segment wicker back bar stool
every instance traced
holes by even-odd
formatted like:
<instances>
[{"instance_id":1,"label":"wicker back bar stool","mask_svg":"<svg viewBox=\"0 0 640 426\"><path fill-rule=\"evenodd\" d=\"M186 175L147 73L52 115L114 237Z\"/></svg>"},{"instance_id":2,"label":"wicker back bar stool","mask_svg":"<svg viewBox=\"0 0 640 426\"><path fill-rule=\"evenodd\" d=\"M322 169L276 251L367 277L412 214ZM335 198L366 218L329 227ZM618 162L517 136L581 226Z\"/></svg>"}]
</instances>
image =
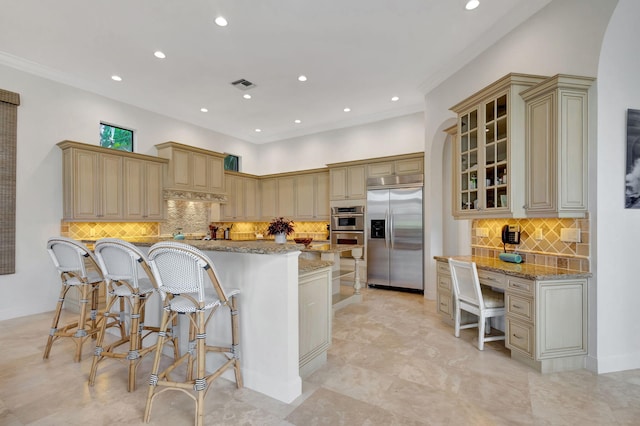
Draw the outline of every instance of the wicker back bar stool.
<instances>
[{"instance_id":1,"label":"wicker back bar stool","mask_svg":"<svg viewBox=\"0 0 640 426\"><path fill-rule=\"evenodd\" d=\"M56 268L60 275L62 285L50 331L43 355L43 359L49 358L53 343L60 338L70 337L76 344L76 349L74 357L74 362L80 362L82 353L82 345L88 338L96 335L98 331L97 315L99 296L99 289L105 280L95 258L89 249L79 241L64 237L51 237L47 243L47 249ZM79 316L74 320L61 326L59 324L65 299L72 287L78 292L79 306Z\"/></svg>"},{"instance_id":2,"label":"wicker back bar stool","mask_svg":"<svg viewBox=\"0 0 640 426\"><path fill-rule=\"evenodd\" d=\"M154 333L159 333L159 327L145 324L145 308L150 296L154 293L156 287L154 279L145 256L137 247L123 240L112 238L105 238L96 242L94 249L95 255L98 261L106 282L109 301L103 314L104 318L100 325L91 370L89 376L89 385L94 385L99 363L106 359L115 359L126 361L128 365L128 382L127 389L130 393L135 390L136 369L143 357L155 350L155 344L144 347L143 340ZM105 346L104 343L108 319L118 320L122 324L128 324L126 334L116 341ZM171 329L167 330L173 345L175 360L179 357L177 340ZM128 351L123 351L121 347L128 343ZM113 311L117 303L118 311Z\"/></svg>"},{"instance_id":3,"label":"wicker back bar stool","mask_svg":"<svg viewBox=\"0 0 640 426\"><path fill-rule=\"evenodd\" d=\"M238 311L236 298L238 290L225 290L218 279L213 263L203 252L189 245L175 242L160 242L150 248L148 258L163 301L163 312L156 352L152 369L144 416L144 421L149 423L153 400L166 390L179 390L190 396L195 402L195 425L202 426L204 417L204 398L211 383L229 368L234 368L236 387L242 388L242 378L238 353L239 343ZM170 322L179 314L183 315L189 319L189 350L163 371L159 371L160 359L165 338L163 334ZM231 345L224 347L207 345L207 326L214 315L220 308L229 310L231 317ZM206 359L209 352L219 353L225 357L223 364L212 373L207 374ZM179 380L176 368L182 364L186 365L185 379Z\"/></svg>"}]
</instances>

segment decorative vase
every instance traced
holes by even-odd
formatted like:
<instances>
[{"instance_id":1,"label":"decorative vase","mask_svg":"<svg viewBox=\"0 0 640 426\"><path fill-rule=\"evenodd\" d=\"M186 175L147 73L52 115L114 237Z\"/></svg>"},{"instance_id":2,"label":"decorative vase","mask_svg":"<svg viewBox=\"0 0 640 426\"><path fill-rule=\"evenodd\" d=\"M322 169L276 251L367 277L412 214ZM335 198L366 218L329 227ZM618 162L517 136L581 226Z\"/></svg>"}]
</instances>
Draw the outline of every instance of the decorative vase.
<instances>
[{"instance_id":1,"label":"decorative vase","mask_svg":"<svg viewBox=\"0 0 640 426\"><path fill-rule=\"evenodd\" d=\"M275 242L279 244L283 244L286 243L286 234L284 233L279 233L275 234Z\"/></svg>"}]
</instances>

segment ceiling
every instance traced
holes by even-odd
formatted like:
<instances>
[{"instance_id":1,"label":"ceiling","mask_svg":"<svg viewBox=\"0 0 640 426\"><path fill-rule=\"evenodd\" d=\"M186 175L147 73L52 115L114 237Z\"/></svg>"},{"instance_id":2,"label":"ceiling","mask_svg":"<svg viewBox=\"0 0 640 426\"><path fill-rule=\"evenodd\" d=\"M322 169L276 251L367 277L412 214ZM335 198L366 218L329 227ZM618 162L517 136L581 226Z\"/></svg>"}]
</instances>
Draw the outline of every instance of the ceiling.
<instances>
[{"instance_id":1,"label":"ceiling","mask_svg":"<svg viewBox=\"0 0 640 426\"><path fill-rule=\"evenodd\" d=\"M134 0L0 0L0 63L257 144L423 111L423 95L475 56L550 2L550 0L483 0L475 11L465 11L463 0ZM243 91L229 84L239 79L250 80L256 87ZM213 20L221 14L229 21L227 27L218 27ZM153 56L157 49L167 54L164 60ZM301 73L309 78L305 83L296 79ZM121 82L112 81L112 74L122 76Z\"/></svg>"}]
</instances>

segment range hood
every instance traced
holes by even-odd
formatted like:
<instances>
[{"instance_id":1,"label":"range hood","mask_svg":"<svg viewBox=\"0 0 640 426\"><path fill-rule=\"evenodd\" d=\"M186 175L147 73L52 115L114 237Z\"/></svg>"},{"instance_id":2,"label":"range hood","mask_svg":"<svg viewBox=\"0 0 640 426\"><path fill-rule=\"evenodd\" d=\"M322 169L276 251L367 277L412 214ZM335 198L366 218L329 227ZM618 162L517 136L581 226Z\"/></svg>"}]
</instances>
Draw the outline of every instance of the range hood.
<instances>
[{"instance_id":1,"label":"range hood","mask_svg":"<svg viewBox=\"0 0 640 426\"><path fill-rule=\"evenodd\" d=\"M218 193L202 192L190 190L185 190L165 189L163 192L163 198L166 200L200 201L204 202L208 202L227 203L227 193Z\"/></svg>"}]
</instances>

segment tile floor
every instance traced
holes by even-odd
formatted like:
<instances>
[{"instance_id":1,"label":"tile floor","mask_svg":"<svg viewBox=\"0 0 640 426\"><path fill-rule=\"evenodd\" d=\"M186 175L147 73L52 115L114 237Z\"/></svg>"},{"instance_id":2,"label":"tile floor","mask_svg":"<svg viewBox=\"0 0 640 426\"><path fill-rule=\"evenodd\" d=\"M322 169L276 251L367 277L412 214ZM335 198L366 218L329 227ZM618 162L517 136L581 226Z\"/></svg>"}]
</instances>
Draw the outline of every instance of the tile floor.
<instances>
[{"instance_id":1,"label":"tile floor","mask_svg":"<svg viewBox=\"0 0 640 426\"><path fill-rule=\"evenodd\" d=\"M248 389L237 390L232 382L220 378L207 395L205 425L567 425L640 425L640 370L599 375L583 370L565 373L542 375L510 359L502 342L487 343L482 353L474 345L475 330L463 330L460 340L453 337L452 329L441 321L435 312L435 303L417 295L365 288L363 304L349 306L335 314L333 342L327 364L303 381L303 395L291 404L285 404ZM89 387L86 381L91 363L92 345L85 345L83 362L72 363L73 343L61 341L54 345L50 359L44 362L41 357L51 318L51 314L42 314L0 322L0 425L138 425L142 422L149 362L139 367L138 388L134 393L126 393L126 369L123 364L107 361L99 371L95 387ZM150 424L165 425L193 425L193 403L186 395L172 392L156 399Z\"/></svg>"}]
</instances>

